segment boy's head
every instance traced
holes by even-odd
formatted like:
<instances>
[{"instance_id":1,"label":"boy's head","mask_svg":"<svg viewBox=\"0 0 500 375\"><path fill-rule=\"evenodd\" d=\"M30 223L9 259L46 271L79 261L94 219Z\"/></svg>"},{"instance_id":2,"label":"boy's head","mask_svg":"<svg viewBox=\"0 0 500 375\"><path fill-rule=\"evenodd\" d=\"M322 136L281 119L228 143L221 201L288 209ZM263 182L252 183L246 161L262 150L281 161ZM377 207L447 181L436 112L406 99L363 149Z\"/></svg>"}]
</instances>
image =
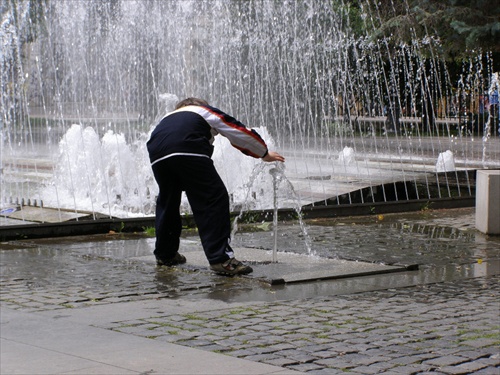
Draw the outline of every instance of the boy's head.
<instances>
[{"instance_id":1,"label":"boy's head","mask_svg":"<svg viewBox=\"0 0 500 375\"><path fill-rule=\"evenodd\" d=\"M176 110L183 107L191 105L196 105L200 106L209 105L208 102L202 99L197 98L189 97L177 103L175 108Z\"/></svg>"}]
</instances>

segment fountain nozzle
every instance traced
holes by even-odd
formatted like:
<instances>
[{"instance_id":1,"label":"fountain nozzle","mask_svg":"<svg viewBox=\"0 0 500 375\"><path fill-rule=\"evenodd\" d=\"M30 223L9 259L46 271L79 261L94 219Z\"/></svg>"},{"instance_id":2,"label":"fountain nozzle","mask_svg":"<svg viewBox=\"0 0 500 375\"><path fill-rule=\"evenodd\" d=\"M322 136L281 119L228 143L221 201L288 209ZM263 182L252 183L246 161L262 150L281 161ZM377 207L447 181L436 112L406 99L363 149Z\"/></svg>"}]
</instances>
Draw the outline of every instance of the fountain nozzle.
<instances>
[{"instance_id":1,"label":"fountain nozzle","mask_svg":"<svg viewBox=\"0 0 500 375\"><path fill-rule=\"evenodd\" d=\"M270 169L269 172L274 178L282 177L284 173L284 164L282 163L275 163L275 166Z\"/></svg>"},{"instance_id":2,"label":"fountain nozzle","mask_svg":"<svg viewBox=\"0 0 500 375\"><path fill-rule=\"evenodd\" d=\"M269 171L270 174L274 177L275 177L281 173L278 168L271 168Z\"/></svg>"}]
</instances>

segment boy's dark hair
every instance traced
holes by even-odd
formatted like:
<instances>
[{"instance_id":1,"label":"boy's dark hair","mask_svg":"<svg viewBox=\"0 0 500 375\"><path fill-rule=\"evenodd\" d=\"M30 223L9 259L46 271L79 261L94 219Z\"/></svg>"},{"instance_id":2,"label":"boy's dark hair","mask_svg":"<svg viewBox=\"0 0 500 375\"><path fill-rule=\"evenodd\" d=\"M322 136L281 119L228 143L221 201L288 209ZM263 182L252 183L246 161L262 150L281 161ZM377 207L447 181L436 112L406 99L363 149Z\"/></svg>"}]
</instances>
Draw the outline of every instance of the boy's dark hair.
<instances>
[{"instance_id":1,"label":"boy's dark hair","mask_svg":"<svg viewBox=\"0 0 500 375\"><path fill-rule=\"evenodd\" d=\"M189 97L177 103L175 109L178 109L187 106L192 105L196 105L200 106L209 105L208 102L202 99L191 97Z\"/></svg>"}]
</instances>

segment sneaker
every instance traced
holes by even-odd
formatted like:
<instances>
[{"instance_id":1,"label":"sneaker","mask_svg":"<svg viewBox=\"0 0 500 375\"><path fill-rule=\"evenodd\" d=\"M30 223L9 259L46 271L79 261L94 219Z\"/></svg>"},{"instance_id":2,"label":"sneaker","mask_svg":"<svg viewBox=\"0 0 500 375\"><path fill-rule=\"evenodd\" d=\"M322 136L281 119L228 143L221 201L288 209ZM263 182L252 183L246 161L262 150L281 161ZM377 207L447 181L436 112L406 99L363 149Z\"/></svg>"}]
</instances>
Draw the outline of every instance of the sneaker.
<instances>
[{"instance_id":1,"label":"sneaker","mask_svg":"<svg viewBox=\"0 0 500 375\"><path fill-rule=\"evenodd\" d=\"M186 257L178 253L176 253L176 255L172 258L168 259L160 258L156 258L157 265L160 266L174 266L180 264L186 263Z\"/></svg>"},{"instance_id":2,"label":"sneaker","mask_svg":"<svg viewBox=\"0 0 500 375\"><path fill-rule=\"evenodd\" d=\"M250 266L245 265L241 262L235 259L236 258L232 258L224 262L216 264L210 265L210 269L220 274L227 275L245 275L254 271Z\"/></svg>"}]
</instances>

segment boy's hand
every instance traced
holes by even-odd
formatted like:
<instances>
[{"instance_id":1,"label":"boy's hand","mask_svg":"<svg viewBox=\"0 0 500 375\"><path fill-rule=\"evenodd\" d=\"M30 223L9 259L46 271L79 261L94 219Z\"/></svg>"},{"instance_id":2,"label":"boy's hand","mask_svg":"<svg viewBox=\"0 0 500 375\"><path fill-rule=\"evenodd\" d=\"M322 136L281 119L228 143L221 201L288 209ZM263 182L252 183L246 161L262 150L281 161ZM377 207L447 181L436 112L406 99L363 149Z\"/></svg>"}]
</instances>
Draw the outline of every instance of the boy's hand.
<instances>
[{"instance_id":1,"label":"boy's hand","mask_svg":"<svg viewBox=\"0 0 500 375\"><path fill-rule=\"evenodd\" d=\"M277 161L284 162L285 160L285 158L276 152L270 151L261 159L264 160L266 162L272 162Z\"/></svg>"}]
</instances>

